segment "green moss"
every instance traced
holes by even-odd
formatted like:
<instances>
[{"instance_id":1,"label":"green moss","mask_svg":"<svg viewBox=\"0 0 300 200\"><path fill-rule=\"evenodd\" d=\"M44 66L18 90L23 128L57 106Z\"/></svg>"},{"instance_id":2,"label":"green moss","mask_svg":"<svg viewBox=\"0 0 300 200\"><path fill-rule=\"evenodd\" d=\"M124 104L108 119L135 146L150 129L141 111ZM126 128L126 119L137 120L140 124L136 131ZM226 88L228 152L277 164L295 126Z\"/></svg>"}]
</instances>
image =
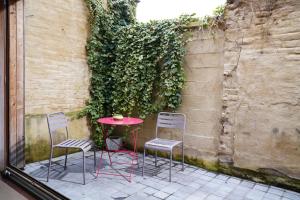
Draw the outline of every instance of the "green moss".
<instances>
[{"instance_id":1,"label":"green moss","mask_svg":"<svg viewBox=\"0 0 300 200\"><path fill-rule=\"evenodd\" d=\"M185 156L184 159L186 164L188 164L202 168L204 168L208 170L216 172L219 171L218 163L216 162L207 161L191 157L187 156ZM168 158L169 158L169 154L165 152L162 152L158 151L157 154L159 157ZM182 161L182 155L180 154L176 154L174 155L173 156L173 160L178 161ZM154 155L155 155L155 151L151 150L147 150L147 154ZM138 148L138 151L142 153L143 153L143 148ZM126 146L130 149L132 149L132 146L127 144Z\"/></svg>"},{"instance_id":2,"label":"green moss","mask_svg":"<svg viewBox=\"0 0 300 200\"><path fill-rule=\"evenodd\" d=\"M30 163L40 161L49 159L50 153L50 146L49 141L41 140L40 139L37 143L29 145L26 145L25 150L25 161L26 163ZM53 154L53 158L56 157L66 154L64 149L61 149L55 148ZM68 152L71 153L79 152L79 150L73 149L69 149Z\"/></svg>"},{"instance_id":3,"label":"green moss","mask_svg":"<svg viewBox=\"0 0 300 200\"><path fill-rule=\"evenodd\" d=\"M207 161L191 157L185 156L185 163L190 164L194 166L201 167L199 168L204 168L208 170L217 172L218 170L218 163L216 162ZM178 159L181 160L181 158Z\"/></svg>"},{"instance_id":4,"label":"green moss","mask_svg":"<svg viewBox=\"0 0 300 200\"><path fill-rule=\"evenodd\" d=\"M225 174L231 175L242 178L251 180L257 182L263 183L280 187L300 192L300 180L289 177L285 175L280 175L282 176L269 174L263 172L251 170L249 169L240 168L229 165L219 165L219 169L218 171Z\"/></svg>"},{"instance_id":5,"label":"green moss","mask_svg":"<svg viewBox=\"0 0 300 200\"><path fill-rule=\"evenodd\" d=\"M49 158L50 150L50 145L48 141L41 140L37 142L37 143L29 145L26 145L25 150L25 161L26 163L30 163L32 162L44 160Z\"/></svg>"},{"instance_id":6,"label":"green moss","mask_svg":"<svg viewBox=\"0 0 300 200\"><path fill-rule=\"evenodd\" d=\"M240 177L241 178L250 180L261 183L267 184L300 192L300 180L289 177L285 175L275 175L264 173L266 172L257 171L235 167L231 165L223 165L216 162L207 161L196 158L185 156L185 163L188 164L209 170L210 171L222 173L232 176ZM170 158L169 157L168 153L158 152L158 156L166 158ZM174 156L174 160L181 161L182 157L179 153ZM155 151L148 150L147 153L153 155L155 154ZM138 150L139 152L143 152L143 148L139 148Z\"/></svg>"},{"instance_id":7,"label":"green moss","mask_svg":"<svg viewBox=\"0 0 300 200\"><path fill-rule=\"evenodd\" d=\"M73 119L77 119L77 117L81 111L73 111L71 112L66 112L64 113L65 115L73 120ZM45 114L27 114L26 113L25 118L34 118L32 117L36 118L40 118L42 119L47 115Z\"/></svg>"},{"instance_id":8,"label":"green moss","mask_svg":"<svg viewBox=\"0 0 300 200\"><path fill-rule=\"evenodd\" d=\"M71 112L68 112L64 114L72 120L77 119L78 119L81 112L82 111L75 111Z\"/></svg>"},{"instance_id":9,"label":"green moss","mask_svg":"<svg viewBox=\"0 0 300 200\"><path fill-rule=\"evenodd\" d=\"M28 115L28 113L25 117L25 162L28 163L40 161L49 159L50 151L50 140L46 138L50 136L49 135L47 127L45 120L46 115L44 114L40 114ZM32 129L35 129L32 125L31 123L39 127L41 126L46 130L39 134L47 134L47 136L45 137L40 138L40 136L37 137L39 138L33 138ZM65 154L65 150L56 148L54 151L53 157L55 157L60 156ZM78 111L74 111L76 112L71 112L65 113L71 120L75 119L78 113ZM72 149L70 149L69 152L70 153L78 152L78 150ZM33 122L31 121L34 120Z\"/></svg>"}]
</instances>

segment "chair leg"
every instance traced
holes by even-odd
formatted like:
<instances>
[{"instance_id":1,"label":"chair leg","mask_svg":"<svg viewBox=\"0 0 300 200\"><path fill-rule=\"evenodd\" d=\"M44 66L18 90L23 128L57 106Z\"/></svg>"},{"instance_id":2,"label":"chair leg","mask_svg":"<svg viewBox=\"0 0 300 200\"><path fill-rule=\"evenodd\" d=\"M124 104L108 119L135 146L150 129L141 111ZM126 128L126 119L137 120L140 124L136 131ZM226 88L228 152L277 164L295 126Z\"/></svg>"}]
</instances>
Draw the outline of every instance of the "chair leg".
<instances>
[{"instance_id":1,"label":"chair leg","mask_svg":"<svg viewBox=\"0 0 300 200\"><path fill-rule=\"evenodd\" d=\"M83 183L85 186L85 153L83 150Z\"/></svg>"},{"instance_id":2,"label":"chair leg","mask_svg":"<svg viewBox=\"0 0 300 200\"><path fill-rule=\"evenodd\" d=\"M47 183L49 181L49 177L50 173L51 163L53 155L53 147L51 147L51 149L49 161L48 169L47 178Z\"/></svg>"},{"instance_id":3,"label":"chair leg","mask_svg":"<svg viewBox=\"0 0 300 200\"><path fill-rule=\"evenodd\" d=\"M146 149L144 148L143 158L142 171L142 176L144 176L144 165L146 153Z\"/></svg>"},{"instance_id":4,"label":"chair leg","mask_svg":"<svg viewBox=\"0 0 300 200\"><path fill-rule=\"evenodd\" d=\"M170 152L170 163L169 176L169 182L171 182L171 178L172 164L172 149Z\"/></svg>"},{"instance_id":5,"label":"chair leg","mask_svg":"<svg viewBox=\"0 0 300 200\"><path fill-rule=\"evenodd\" d=\"M66 170L67 159L68 153L68 148L66 148L65 153L65 161L64 170Z\"/></svg>"},{"instance_id":6,"label":"chair leg","mask_svg":"<svg viewBox=\"0 0 300 200\"><path fill-rule=\"evenodd\" d=\"M110 165L111 167L112 165L112 161L109 151L107 151L108 157L109 157Z\"/></svg>"},{"instance_id":7,"label":"chair leg","mask_svg":"<svg viewBox=\"0 0 300 200\"><path fill-rule=\"evenodd\" d=\"M94 148L94 171L96 171L96 150Z\"/></svg>"},{"instance_id":8,"label":"chair leg","mask_svg":"<svg viewBox=\"0 0 300 200\"><path fill-rule=\"evenodd\" d=\"M138 158L138 153L136 153L136 157L137 167L140 168L139 157Z\"/></svg>"},{"instance_id":9,"label":"chair leg","mask_svg":"<svg viewBox=\"0 0 300 200\"><path fill-rule=\"evenodd\" d=\"M155 150L155 167L157 167L157 150Z\"/></svg>"},{"instance_id":10,"label":"chair leg","mask_svg":"<svg viewBox=\"0 0 300 200\"><path fill-rule=\"evenodd\" d=\"M182 171L184 171L184 144L182 142Z\"/></svg>"}]
</instances>

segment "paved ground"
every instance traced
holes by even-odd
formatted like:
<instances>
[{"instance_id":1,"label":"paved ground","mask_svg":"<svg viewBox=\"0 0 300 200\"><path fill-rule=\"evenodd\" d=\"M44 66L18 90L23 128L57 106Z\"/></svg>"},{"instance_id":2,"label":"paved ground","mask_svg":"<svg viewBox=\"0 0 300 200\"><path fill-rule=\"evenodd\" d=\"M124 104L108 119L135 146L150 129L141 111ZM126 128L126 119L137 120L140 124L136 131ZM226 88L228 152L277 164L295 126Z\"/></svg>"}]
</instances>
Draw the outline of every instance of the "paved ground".
<instances>
[{"instance_id":1,"label":"paved ground","mask_svg":"<svg viewBox=\"0 0 300 200\"><path fill-rule=\"evenodd\" d=\"M161 158L159 160L157 169L155 168L152 157L147 157L146 161L145 176L141 177L141 168L137 168L131 184L122 177L114 177L105 175L101 175L97 178L95 177L92 153L88 154L87 163L86 185L82 185L82 164L81 153L77 153L69 156L67 170L64 171L60 165L64 163L64 157L60 157L55 159L49 182L45 182L47 167L47 161L30 164L25 166L25 172L45 183L52 188L58 191L71 199L78 200L116 199L120 200L124 199L129 200L157 200L161 199L174 200L203 200L223 200L221 199L231 200L300 200L300 194L295 192L275 187L257 183L221 174L213 173L203 169L188 165L186 165L184 172L180 171L181 167L180 163L174 162L173 175L172 183L168 182L168 160ZM100 170L112 171L108 164L108 159L105 154L105 166ZM114 160L121 160L126 161L129 159L124 155L115 155ZM127 174L129 171L129 167L125 167L117 169L122 173ZM99 153L97 153L97 166L99 161ZM140 154L140 162L142 161Z\"/></svg>"}]
</instances>

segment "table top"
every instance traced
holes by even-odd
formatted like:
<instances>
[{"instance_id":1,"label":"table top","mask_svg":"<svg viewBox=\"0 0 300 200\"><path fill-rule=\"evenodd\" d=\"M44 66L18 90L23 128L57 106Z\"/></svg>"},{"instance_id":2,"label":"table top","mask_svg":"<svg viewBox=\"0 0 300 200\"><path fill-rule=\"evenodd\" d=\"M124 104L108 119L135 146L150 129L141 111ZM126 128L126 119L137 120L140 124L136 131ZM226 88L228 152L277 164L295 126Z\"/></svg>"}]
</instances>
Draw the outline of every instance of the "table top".
<instances>
[{"instance_id":1,"label":"table top","mask_svg":"<svg viewBox=\"0 0 300 200\"><path fill-rule=\"evenodd\" d=\"M105 118L101 118L97 120L98 123L110 125L119 125L123 126L130 125L137 125L143 123L143 120L138 118L126 117L123 118L123 120L116 120L112 118L114 117L103 117Z\"/></svg>"}]
</instances>

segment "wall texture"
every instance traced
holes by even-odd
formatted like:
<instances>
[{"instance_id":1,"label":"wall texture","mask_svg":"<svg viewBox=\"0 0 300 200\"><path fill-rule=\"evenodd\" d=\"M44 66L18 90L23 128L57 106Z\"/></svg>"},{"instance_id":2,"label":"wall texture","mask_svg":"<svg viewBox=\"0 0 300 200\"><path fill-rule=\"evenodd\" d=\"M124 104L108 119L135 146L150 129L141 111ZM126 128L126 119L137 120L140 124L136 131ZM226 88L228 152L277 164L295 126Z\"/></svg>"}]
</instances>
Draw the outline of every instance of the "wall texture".
<instances>
[{"instance_id":1,"label":"wall texture","mask_svg":"<svg viewBox=\"0 0 300 200\"><path fill-rule=\"evenodd\" d=\"M84 0L67 0L62 3L60 0L49 1L45 0L25 0L25 37L26 91L25 102L26 100L26 114L41 114L58 110L68 112L77 110L83 107L88 96L89 75L86 60L85 47L88 30L87 17L88 12Z\"/></svg>"},{"instance_id":2,"label":"wall texture","mask_svg":"<svg viewBox=\"0 0 300 200\"><path fill-rule=\"evenodd\" d=\"M282 1L278 0L268 1L260 1L256 0L248 1L240 0L229 5L226 15L227 30L225 31L224 80L223 96L224 106L223 131L220 137L219 153L221 162L233 163L234 166L274 174L292 177L300 179L300 77L300 56L299 52L300 40L300 2L296 0Z\"/></svg>"},{"instance_id":3,"label":"wall texture","mask_svg":"<svg viewBox=\"0 0 300 200\"><path fill-rule=\"evenodd\" d=\"M25 0L25 103L25 125L26 161L41 159L45 159L48 155L49 136L45 114L53 112L62 111L68 113L73 113L83 108L89 96L89 73L86 58L85 47L88 31L88 21L87 23L88 12L84 0L55 0L51 1L45 0ZM89 137L89 131L87 127L85 118L78 120L70 120L71 135L79 137ZM37 152L36 149L43 149Z\"/></svg>"},{"instance_id":4,"label":"wall texture","mask_svg":"<svg viewBox=\"0 0 300 200\"><path fill-rule=\"evenodd\" d=\"M187 121L185 140L185 153L190 157L206 161L202 164L207 165L218 161L217 152L219 141L219 134L222 128L220 122L222 110L222 99L223 61L223 55L224 35L222 31L217 31L214 35L207 31L193 31L193 35L190 42L187 44L185 60L184 66L186 75L186 80L185 87L183 91L183 102L178 112L186 113ZM142 146L146 140L153 138L155 134L155 122L156 118L154 116L146 120L142 136L140 142L140 146Z\"/></svg>"},{"instance_id":5,"label":"wall texture","mask_svg":"<svg viewBox=\"0 0 300 200\"><path fill-rule=\"evenodd\" d=\"M183 93L183 103L179 110L187 115L187 129L185 139L185 150L190 162L195 162L214 170L231 169L238 170L247 177L254 177L259 181L266 181L270 179L258 178L263 174L270 175L273 183L281 183L300 189L300 78L300 2L296 0L230 0L225 12L226 30L213 33L207 31L197 30L192 32L193 36L187 46L187 53L185 59L186 84ZM41 0L25 0L25 25L26 113L26 155L29 161L47 158L44 156L48 150L46 146L49 141L44 113L59 111L64 111L71 115L82 108L89 96L88 92L89 74L86 62L85 47L88 32L87 19L87 11L84 0L51 1ZM143 133L139 139L139 146L154 136L156 116L151 116L145 121ZM70 128L76 137L89 137L89 132L85 119L70 121ZM177 138L176 133L164 131L166 137ZM43 152L38 155L34 152ZM235 173L230 170L227 173Z\"/></svg>"}]
</instances>

